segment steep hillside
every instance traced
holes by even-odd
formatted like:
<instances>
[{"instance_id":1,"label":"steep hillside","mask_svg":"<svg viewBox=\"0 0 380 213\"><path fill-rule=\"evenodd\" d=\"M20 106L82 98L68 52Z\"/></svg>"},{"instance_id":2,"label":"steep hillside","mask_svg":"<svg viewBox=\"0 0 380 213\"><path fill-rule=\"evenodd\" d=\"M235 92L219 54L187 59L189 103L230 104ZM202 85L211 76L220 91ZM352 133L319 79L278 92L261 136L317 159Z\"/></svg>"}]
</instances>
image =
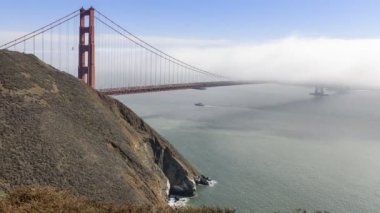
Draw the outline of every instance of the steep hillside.
<instances>
[{"instance_id":1,"label":"steep hillside","mask_svg":"<svg viewBox=\"0 0 380 213\"><path fill-rule=\"evenodd\" d=\"M57 70L39 60L34 56L4 50L0 50L0 190L6 191L21 185L49 185L61 188L68 189L75 194L84 195L92 199L103 201L127 201L137 204L148 204L161 205L165 204L169 185L172 193L191 195L195 187L194 179L200 174L170 144L128 108L115 99L102 95L72 76Z\"/></svg>"}]
</instances>

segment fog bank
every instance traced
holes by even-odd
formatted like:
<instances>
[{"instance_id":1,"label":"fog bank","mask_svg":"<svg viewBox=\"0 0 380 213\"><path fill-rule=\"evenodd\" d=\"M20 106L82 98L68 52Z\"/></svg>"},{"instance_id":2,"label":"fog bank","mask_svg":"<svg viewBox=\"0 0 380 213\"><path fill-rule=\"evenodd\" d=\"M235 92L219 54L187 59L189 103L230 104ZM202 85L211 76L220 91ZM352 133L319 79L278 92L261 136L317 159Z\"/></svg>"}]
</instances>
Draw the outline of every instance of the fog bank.
<instances>
[{"instance_id":1,"label":"fog bank","mask_svg":"<svg viewBox=\"0 0 380 213\"><path fill-rule=\"evenodd\" d=\"M208 46L203 40L198 43L184 41L182 47L178 42L171 46L164 47L174 56L209 71L219 73L233 78L251 80L273 80L291 82L314 82L332 84L344 84L354 86L378 87L380 84L380 39L345 39L323 38L306 38L293 36L286 38L261 42L253 42L239 43L229 42L222 40L219 42L210 42ZM165 38L165 46L170 42ZM159 46L159 41L157 38L156 42Z\"/></svg>"}]
</instances>

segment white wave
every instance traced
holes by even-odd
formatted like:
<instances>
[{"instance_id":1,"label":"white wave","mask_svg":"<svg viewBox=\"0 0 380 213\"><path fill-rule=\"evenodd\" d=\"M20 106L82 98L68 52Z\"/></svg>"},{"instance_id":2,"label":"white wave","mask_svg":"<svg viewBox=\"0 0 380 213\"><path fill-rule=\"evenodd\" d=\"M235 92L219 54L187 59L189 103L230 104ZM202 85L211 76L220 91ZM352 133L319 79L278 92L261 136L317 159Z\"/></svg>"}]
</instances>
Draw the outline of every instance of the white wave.
<instances>
[{"instance_id":1,"label":"white wave","mask_svg":"<svg viewBox=\"0 0 380 213\"><path fill-rule=\"evenodd\" d=\"M172 207L185 207L187 204L189 200L189 198L183 198L177 197L177 200L176 197L172 196L169 199L168 205Z\"/></svg>"},{"instance_id":2,"label":"white wave","mask_svg":"<svg viewBox=\"0 0 380 213\"><path fill-rule=\"evenodd\" d=\"M171 187L170 184L169 180L167 178L167 184L166 195L169 196L170 188Z\"/></svg>"},{"instance_id":3,"label":"white wave","mask_svg":"<svg viewBox=\"0 0 380 213\"><path fill-rule=\"evenodd\" d=\"M208 181L209 187L214 187L218 182L215 180L210 180Z\"/></svg>"}]
</instances>

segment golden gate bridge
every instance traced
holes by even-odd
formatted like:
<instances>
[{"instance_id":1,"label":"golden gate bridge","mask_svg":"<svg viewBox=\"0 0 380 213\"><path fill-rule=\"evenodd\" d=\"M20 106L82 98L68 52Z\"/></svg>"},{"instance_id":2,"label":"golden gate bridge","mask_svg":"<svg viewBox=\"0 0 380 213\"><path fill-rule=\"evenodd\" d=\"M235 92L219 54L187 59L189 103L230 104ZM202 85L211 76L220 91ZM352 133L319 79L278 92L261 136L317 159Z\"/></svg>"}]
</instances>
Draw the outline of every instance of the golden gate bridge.
<instances>
[{"instance_id":1,"label":"golden gate bridge","mask_svg":"<svg viewBox=\"0 0 380 213\"><path fill-rule=\"evenodd\" d=\"M32 32L4 44L0 46L0 49L7 49L35 55L43 61L58 69L69 73L81 79L90 86L105 94L113 95L194 88L199 89L207 87L223 86L258 83L253 81L237 81L221 75L207 71L191 65L160 50L127 30L99 11L92 8L74 11Z\"/></svg>"}]
</instances>

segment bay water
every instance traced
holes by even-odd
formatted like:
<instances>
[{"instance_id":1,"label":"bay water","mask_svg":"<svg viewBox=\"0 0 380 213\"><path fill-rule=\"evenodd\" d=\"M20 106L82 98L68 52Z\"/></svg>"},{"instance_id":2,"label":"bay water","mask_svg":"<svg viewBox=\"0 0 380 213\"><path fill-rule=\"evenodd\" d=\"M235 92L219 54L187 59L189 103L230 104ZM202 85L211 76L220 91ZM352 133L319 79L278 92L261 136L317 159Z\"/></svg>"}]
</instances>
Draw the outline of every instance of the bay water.
<instances>
[{"instance_id":1,"label":"bay water","mask_svg":"<svg viewBox=\"0 0 380 213\"><path fill-rule=\"evenodd\" d=\"M170 142L197 168L204 174L218 182L212 187L198 187L197 195L189 201L188 205L199 206L203 205L234 208L240 212L288 212L300 208L312 211L321 210L332 212L380 212L380 92L368 90L352 90L344 93L329 91L329 96L317 97L308 94L315 89L310 87L270 84L236 86L208 88L207 90L184 90L115 96L133 110ZM199 102L205 106L194 106Z\"/></svg>"}]
</instances>

